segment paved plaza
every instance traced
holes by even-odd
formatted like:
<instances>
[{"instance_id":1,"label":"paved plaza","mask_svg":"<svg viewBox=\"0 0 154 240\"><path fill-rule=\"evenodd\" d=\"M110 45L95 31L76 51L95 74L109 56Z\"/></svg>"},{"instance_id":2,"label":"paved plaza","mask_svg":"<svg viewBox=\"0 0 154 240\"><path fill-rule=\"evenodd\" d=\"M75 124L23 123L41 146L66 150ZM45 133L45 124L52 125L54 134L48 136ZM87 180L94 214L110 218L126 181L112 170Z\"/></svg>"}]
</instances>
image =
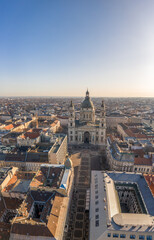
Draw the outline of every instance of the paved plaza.
<instances>
[{"instance_id":1,"label":"paved plaza","mask_svg":"<svg viewBox=\"0 0 154 240\"><path fill-rule=\"evenodd\" d=\"M73 154L73 150L72 153L71 158L73 163L75 175L74 187L69 215L68 230L66 234L65 235L65 240L88 240L89 236L89 200L90 182L90 178L91 170L98 170L102 169L102 157L99 151L98 150L82 149L79 150L75 149Z\"/></svg>"}]
</instances>

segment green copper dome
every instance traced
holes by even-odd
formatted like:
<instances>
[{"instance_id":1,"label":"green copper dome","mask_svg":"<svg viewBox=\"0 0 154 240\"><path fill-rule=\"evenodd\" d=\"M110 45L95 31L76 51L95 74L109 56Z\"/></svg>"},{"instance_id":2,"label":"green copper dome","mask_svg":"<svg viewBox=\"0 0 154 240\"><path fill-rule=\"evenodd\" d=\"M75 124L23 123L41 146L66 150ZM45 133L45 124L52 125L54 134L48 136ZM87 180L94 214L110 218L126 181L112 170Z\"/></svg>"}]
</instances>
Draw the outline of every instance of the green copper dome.
<instances>
[{"instance_id":1,"label":"green copper dome","mask_svg":"<svg viewBox=\"0 0 154 240\"><path fill-rule=\"evenodd\" d=\"M81 105L81 108L93 108L93 103L90 98L89 95L89 93L87 89L85 100L84 98L84 100Z\"/></svg>"}]
</instances>

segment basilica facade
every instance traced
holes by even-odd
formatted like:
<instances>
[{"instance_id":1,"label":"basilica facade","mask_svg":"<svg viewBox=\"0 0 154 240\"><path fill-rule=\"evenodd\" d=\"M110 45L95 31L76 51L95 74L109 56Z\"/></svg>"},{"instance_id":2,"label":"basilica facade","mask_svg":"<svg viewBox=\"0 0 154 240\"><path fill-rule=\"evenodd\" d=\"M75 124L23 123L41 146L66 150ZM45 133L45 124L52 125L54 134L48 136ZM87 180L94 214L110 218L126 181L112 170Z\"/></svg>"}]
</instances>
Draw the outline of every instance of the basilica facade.
<instances>
[{"instance_id":1,"label":"basilica facade","mask_svg":"<svg viewBox=\"0 0 154 240\"><path fill-rule=\"evenodd\" d=\"M70 144L82 144L84 143L96 145L101 145L101 146L105 145L106 133L106 125L105 110L105 106L103 101L102 101L100 114L99 119L96 119L95 114L95 109L93 103L90 98L88 90L87 90L85 98L81 105L80 112L80 118L76 120L75 114L75 110L72 101L69 107L69 111L68 132L68 139Z\"/></svg>"}]
</instances>

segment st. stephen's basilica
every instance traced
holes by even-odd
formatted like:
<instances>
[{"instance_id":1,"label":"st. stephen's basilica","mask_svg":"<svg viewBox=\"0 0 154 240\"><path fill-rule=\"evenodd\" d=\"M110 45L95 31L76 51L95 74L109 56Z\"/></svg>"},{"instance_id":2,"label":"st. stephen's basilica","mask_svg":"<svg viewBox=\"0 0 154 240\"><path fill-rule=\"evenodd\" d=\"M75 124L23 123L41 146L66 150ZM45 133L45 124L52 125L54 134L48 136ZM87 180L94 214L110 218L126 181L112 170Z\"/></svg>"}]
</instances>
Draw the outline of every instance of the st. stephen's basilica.
<instances>
[{"instance_id":1,"label":"st. stephen's basilica","mask_svg":"<svg viewBox=\"0 0 154 240\"><path fill-rule=\"evenodd\" d=\"M101 107L100 114L98 119L96 119L95 114L95 109L93 103L90 98L88 90L87 90L85 98L81 105L80 112L80 116L79 120L76 119L75 114L75 110L72 101L69 107L69 111L68 132L68 139L70 144L80 144L84 143L96 145L105 145L106 131L106 127L105 108L104 101L102 101Z\"/></svg>"}]
</instances>

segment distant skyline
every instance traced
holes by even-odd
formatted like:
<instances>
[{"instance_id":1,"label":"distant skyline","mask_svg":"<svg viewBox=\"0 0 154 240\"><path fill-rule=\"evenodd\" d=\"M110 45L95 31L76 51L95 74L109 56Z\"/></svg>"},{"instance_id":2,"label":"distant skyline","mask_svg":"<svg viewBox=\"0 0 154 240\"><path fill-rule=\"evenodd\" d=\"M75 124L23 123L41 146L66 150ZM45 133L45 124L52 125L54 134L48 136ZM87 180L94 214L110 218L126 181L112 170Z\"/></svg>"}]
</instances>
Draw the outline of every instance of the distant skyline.
<instances>
[{"instance_id":1,"label":"distant skyline","mask_svg":"<svg viewBox=\"0 0 154 240\"><path fill-rule=\"evenodd\" d=\"M84 97L87 87L91 96L98 97L154 97L154 0L109 0L76 0L78 1L64 0L55 1L47 0L0 0L0 96L74 96Z\"/></svg>"}]
</instances>

